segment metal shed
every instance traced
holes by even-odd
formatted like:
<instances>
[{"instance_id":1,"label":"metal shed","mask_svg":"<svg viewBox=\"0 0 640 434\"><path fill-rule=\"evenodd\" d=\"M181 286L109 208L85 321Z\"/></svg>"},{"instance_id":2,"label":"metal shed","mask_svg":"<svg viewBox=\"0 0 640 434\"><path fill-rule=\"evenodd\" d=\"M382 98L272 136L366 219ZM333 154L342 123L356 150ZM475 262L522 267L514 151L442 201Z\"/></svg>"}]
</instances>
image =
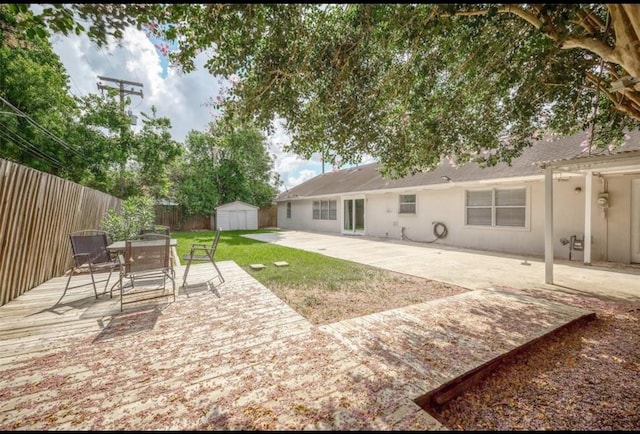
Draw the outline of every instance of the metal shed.
<instances>
[{"instance_id":1,"label":"metal shed","mask_svg":"<svg viewBox=\"0 0 640 434\"><path fill-rule=\"evenodd\" d=\"M216 214L217 226L225 230L258 230L258 213L259 207L240 201L235 201L230 203L221 205L216 208Z\"/></svg>"}]
</instances>

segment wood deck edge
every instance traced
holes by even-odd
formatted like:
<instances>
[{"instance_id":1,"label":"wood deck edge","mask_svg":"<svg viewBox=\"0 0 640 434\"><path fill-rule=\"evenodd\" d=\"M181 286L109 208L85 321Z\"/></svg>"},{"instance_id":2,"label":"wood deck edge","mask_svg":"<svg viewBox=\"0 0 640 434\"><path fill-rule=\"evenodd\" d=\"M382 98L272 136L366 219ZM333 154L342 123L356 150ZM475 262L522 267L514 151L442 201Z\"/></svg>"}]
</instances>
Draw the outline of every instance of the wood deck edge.
<instances>
[{"instance_id":1,"label":"wood deck edge","mask_svg":"<svg viewBox=\"0 0 640 434\"><path fill-rule=\"evenodd\" d=\"M457 377L445 383L439 387L415 399L413 401L428 413L430 408L439 406L456 397L478 384L485 378L496 370L504 359L509 358L525 350L540 340L571 326L578 323L594 320L596 316L595 312L591 312L580 316L545 333L505 353L500 355Z\"/></svg>"}]
</instances>

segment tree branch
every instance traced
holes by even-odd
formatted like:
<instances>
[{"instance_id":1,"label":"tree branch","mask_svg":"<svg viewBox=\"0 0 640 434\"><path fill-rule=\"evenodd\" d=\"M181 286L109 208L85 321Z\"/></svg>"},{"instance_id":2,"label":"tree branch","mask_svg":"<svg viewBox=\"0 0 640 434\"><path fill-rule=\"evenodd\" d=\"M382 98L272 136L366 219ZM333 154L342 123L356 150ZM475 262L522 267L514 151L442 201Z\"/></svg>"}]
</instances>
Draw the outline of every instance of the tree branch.
<instances>
[{"instance_id":1,"label":"tree branch","mask_svg":"<svg viewBox=\"0 0 640 434\"><path fill-rule=\"evenodd\" d=\"M621 64L621 58L615 50L603 42L597 39L586 37L571 36L562 42L560 48L563 49L568 49L581 48L589 51L601 57L606 61L618 64Z\"/></svg>"},{"instance_id":2,"label":"tree branch","mask_svg":"<svg viewBox=\"0 0 640 434\"><path fill-rule=\"evenodd\" d=\"M640 38L640 5L634 4L623 4L622 7L627 16L630 23L635 33L635 38L638 39Z\"/></svg>"},{"instance_id":3,"label":"tree branch","mask_svg":"<svg viewBox=\"0 0 640 434\"><path fill-rule=\"evenodd\" d=\"M521 8L517 6L513 5L507 5L496 9L496 13L510 13L518 16L528 22L539 30L544 23L535 16L525 11ZM490 12L487 8L486 10L464 11L455 12L453 15L464 16L471 16L486 15ZM444 14L441 16L448 16L451 14Z\"/></svg>"}]
</instances>

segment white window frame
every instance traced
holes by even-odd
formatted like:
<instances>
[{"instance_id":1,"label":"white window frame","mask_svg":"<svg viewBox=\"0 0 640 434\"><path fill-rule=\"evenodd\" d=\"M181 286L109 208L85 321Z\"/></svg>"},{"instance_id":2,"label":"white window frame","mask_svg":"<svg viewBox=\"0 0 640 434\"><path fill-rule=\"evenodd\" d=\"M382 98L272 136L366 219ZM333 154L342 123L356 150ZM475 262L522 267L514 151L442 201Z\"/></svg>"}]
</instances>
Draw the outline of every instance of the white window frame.
<instances>
[{"instance_id":1,"label":"white window frame","mask_svg":"<svg viewBox=\"0 0 640 434\"><path fill-rule=\"evenodd\" d=\"M466 189L463 196L464 204L464 218L465 226L475 228L509 230L529 230L530 190L527 186L511 186L509 187L496 187L484 188ZM496 217L496 210L506 208L524 208L524 221L522 226L498 225ZM496 205L496 191L500 190L524 190L525 196L524 205ZM468 208L491 208L491 225L468 224ZM468 206L467 203L468 202L467 198L468 192L477 192L479 191L491 191L491 205L486 205Z\"/></svg>"},{"instance_id":2,"label":"white window frame","mask_svg":"<svg viewBox=\"0 0 640 434\"><path fill-rule=\"evenodd\" d=\"M314 200L312 203L312 220L337 220L337 200Z\"/></svg>"},{"instance_id":3,"label":"white window frame","mask_svg":"<svg viewBox=\"0 0 640 434\"><path fill-rule=\"evenodd\" d=\"M417 194L413 193L408 193L406 194L399 194L398 199L398 214L401 215L416 215L417 213ZM415 201L411 202L404 202L402 201L403 197L407 197L405 196L413 196ZM413 210L412 212L408 211L403 211L403 205L413 205Z\"/></svg>"}]
</instances>

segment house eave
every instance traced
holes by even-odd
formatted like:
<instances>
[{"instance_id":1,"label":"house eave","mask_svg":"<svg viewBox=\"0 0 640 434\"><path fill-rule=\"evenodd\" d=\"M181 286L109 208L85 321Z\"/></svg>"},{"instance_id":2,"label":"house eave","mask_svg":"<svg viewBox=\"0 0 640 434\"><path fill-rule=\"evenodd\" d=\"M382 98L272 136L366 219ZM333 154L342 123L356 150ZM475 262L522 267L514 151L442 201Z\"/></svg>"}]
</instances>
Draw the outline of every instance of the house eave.
<instances>
[{"instance_id":1,"label":"house eave","mask_svg":"<svg viewBox=\"0 0 640 434\"><path fill-rule=\"evenodd\" d=\"M514 177L497 178L457 182L444 182L436 184L427 184L407 187L403 187L379 189L365 190L348 191L318 194L305 196L287 197L276 200L276 202L284 202L300 200L311 200L332 197L336 197L392 193L399 193L412 192L424 190L439 190L455 188L466 188L496 184L539 181L544 179L544 174L542 174Z\"/></svg>"}]
</instances>

